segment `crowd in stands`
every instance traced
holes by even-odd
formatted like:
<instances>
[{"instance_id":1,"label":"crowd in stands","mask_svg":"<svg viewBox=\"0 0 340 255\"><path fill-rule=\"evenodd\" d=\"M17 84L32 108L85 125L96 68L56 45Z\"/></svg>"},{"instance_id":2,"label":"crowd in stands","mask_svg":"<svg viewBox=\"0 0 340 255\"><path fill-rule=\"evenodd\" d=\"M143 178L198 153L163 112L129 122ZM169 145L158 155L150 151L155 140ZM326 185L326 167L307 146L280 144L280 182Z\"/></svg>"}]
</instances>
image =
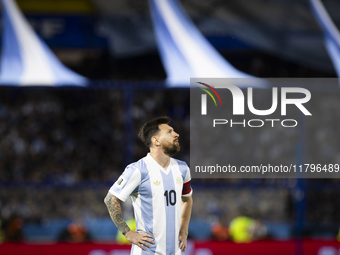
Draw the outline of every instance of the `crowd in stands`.
<instances>
[{"instance_id":1,"label":"crowd in stands","mask_svg":"<svg viewBox=\"0 0 340 255\"><path fill-rule=\"evenodd\" d=\"M15 215L27 222L37 222L50 219L108 217L103 200L109 187L118 177L126 166L126 139L133 135L134 146L131 154L134 161L145 156L148 150L138 139L137 134L140 127L148 120L156 116L168 115L172 120L171 124L180 135L181 151L176 157L190 163L190 93L186 90L135 90L131 112L134 133L127 133L126 124L126 103L124 99L124 89L104 89L100 90L88 89L20 89L3 87L0 94L0 181L0 216L4 221ZM193 219L204 219L212 222L224 215L229 215L229 220L238 215L241 209L252 213L248 216L274 221L293 221L292 205L292 196L295 180L288 180L284 188L278 188L266 191L267 184L278 184L283 180L242 180L244 182L261 184L255 190L247 186L237 189L228 189L229 184L240 182L241 180L225 179L221 180L196 180L201 183L224 182L226 190L199 188L194 191L196 197L193 212ZM260 162L265 159L278 164L295 159L296 153L291 147L301 136L301 130L266 127L257 137L252 131L245 132L235 129L230 129L226 154L235 162L249 160L249 164ZM318 111L316 106L312 107L313 114L319 116L324 125L319 125L315 120L307 119L308 124L305 130L307 137L306 158L322 163L339 163L340 157L337 140L339 102L334 95L329 96L325 93L325 100ZM312 206L322 201L327 214L306 211L306 220L334 222L339 219L336 213L335 190L329 190L325 197L308 199L307 206ZM243 148L241 157L234 148ZM324 180L326 184L338 180Z\"/></svg>"},{"instance_id":2,"label":"crowd in stands","mask_svg":"<svg viewBox=\"0 0 340 255\"><path fill-rule=\"evenodd\" d=\"M29 90L3 89L1 93L0 116L2 124L0 130L0 182L33 182L37 183L46 182L53 184L71 184L83 181L108 181L113 179L123 167L124 157L122 147L124 143L124 119L122 107L122 95L121 91L62 90L45 90L37 89Z\"/></svg>"}]
</instances>

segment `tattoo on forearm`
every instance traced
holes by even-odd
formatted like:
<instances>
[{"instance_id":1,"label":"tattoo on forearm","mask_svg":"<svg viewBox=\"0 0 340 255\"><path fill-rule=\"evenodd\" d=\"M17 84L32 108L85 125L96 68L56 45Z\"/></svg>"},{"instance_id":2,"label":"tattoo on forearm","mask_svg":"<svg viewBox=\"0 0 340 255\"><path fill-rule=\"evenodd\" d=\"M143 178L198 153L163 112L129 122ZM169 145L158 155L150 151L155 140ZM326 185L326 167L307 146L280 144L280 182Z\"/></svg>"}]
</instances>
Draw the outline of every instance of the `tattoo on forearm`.
<instances>
[{"instance_id":1,"label":"tattoo on forearm","mask_svg":"<svg viewBox=\"0 0 340 255\"><path fill-rule=\"evenodd\" d=\"M107 207L111 218L119 230L120 231L125 235L130 229L124 220L122 214L121 205L119 199L112 195L113 194L108 193L108 195L106 196L104 201Z\"/></svg>"}]
</instances>

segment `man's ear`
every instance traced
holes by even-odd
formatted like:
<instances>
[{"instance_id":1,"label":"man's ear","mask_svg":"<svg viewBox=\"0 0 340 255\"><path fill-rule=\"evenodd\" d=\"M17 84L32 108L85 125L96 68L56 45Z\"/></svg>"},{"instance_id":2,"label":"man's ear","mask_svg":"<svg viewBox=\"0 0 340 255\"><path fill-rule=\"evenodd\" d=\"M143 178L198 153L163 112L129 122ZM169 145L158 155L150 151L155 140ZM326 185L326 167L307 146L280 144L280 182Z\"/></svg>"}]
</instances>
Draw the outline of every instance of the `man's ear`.
<instances>
[{"instance_id":1,"label":"man's ear","mask_svg":"<svg viewBox=\"0 0 340 255\"><path fill-rule=\"evenodd\" d=\"M160 145L160 143L156 136L153 136L151 139L153 145L158 146Z\"/></svg>"}]
</instances>

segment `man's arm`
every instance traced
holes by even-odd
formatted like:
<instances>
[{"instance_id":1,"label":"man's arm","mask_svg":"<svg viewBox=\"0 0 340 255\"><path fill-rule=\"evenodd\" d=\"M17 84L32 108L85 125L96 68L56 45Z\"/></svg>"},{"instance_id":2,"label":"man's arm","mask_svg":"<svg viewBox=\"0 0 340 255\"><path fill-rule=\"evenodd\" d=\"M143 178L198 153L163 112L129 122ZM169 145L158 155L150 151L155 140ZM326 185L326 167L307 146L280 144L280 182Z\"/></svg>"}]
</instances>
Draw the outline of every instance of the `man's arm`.
<instances>
[{"instance_id":1,"label":"man's arm","mask_svg":"<svg viewBox=\"0 0 340 255\"><path fill-rule=\"evenodd\" d=\"M128 241L140 247L141 249L146 250L144 246L150 248L150 245L147 243L151 243L154 244L154 242L150 239L153 239L153 236L145 233L139 234L139 233L135 231L131 231L130 229L123 218L122 214L121 205L121 201L116 197L109 192L105 198L104 201L108 209L111 218L117 227L119 231L121 231Z\"/></svg>"},{"instance_id":2,"label":"man's arm","mask_svg":"<svg viewBox=\"0 0 340 255\"><path fill-rule=\"evenodd\" d=\"M182 197L181 217L180 227L179 236L179 240L180 242L179 247L183 252L186 250L187 244L188 230L191 214L193 202L192 196L188 196L190 197Z\"/></svg>"},{"instance_id":3,"label":"man's arm","mask_svg":"<svg viewBox=\"0 0 340 255\"><path fill-rule=\"evenodd\" d=\"M119 199L110 193L108 193L104 200L104 202L106 205L108 209L110 216L112 220L115 224L120 232L124 235L128 232L130 231L130 229L123 218L122 213L122 211L120 201Z\"/></svg>"}]
</instances>

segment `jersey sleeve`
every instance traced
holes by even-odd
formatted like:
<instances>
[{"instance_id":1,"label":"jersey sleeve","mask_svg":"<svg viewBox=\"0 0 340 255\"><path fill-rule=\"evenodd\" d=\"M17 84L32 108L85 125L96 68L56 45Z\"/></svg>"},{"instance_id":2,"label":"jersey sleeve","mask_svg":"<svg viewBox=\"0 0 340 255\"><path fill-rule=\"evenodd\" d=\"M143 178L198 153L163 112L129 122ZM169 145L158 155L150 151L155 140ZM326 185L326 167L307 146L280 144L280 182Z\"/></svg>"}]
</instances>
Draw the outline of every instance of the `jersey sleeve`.
<instances>
[{"instance_id":1,"label":"jersey sleeve","mask_svg":"<svg viewBox=\"0 0 340 255\"><path fill-rule=\"evenodd\" d=\"M118 198L122 201L125 202L126 200L135 189L140 185L141 181L141 175L139 169L136 168L130 165L129 165L118 179L112 186L109 190L110 193Z\"/></svg>"},{"instance_id":2,"label":"jersey sleeve","mask_svg":"<svg viewBox=\"0 0 340 255\"><path fill-rule=\"evenodd\" d=\"M187 171L183 182L183 186L182 195L183 197L187 197L191 196L193 191L191 187L191 176L189 167L187 165Z\"/></svg>"}]
</instances>

